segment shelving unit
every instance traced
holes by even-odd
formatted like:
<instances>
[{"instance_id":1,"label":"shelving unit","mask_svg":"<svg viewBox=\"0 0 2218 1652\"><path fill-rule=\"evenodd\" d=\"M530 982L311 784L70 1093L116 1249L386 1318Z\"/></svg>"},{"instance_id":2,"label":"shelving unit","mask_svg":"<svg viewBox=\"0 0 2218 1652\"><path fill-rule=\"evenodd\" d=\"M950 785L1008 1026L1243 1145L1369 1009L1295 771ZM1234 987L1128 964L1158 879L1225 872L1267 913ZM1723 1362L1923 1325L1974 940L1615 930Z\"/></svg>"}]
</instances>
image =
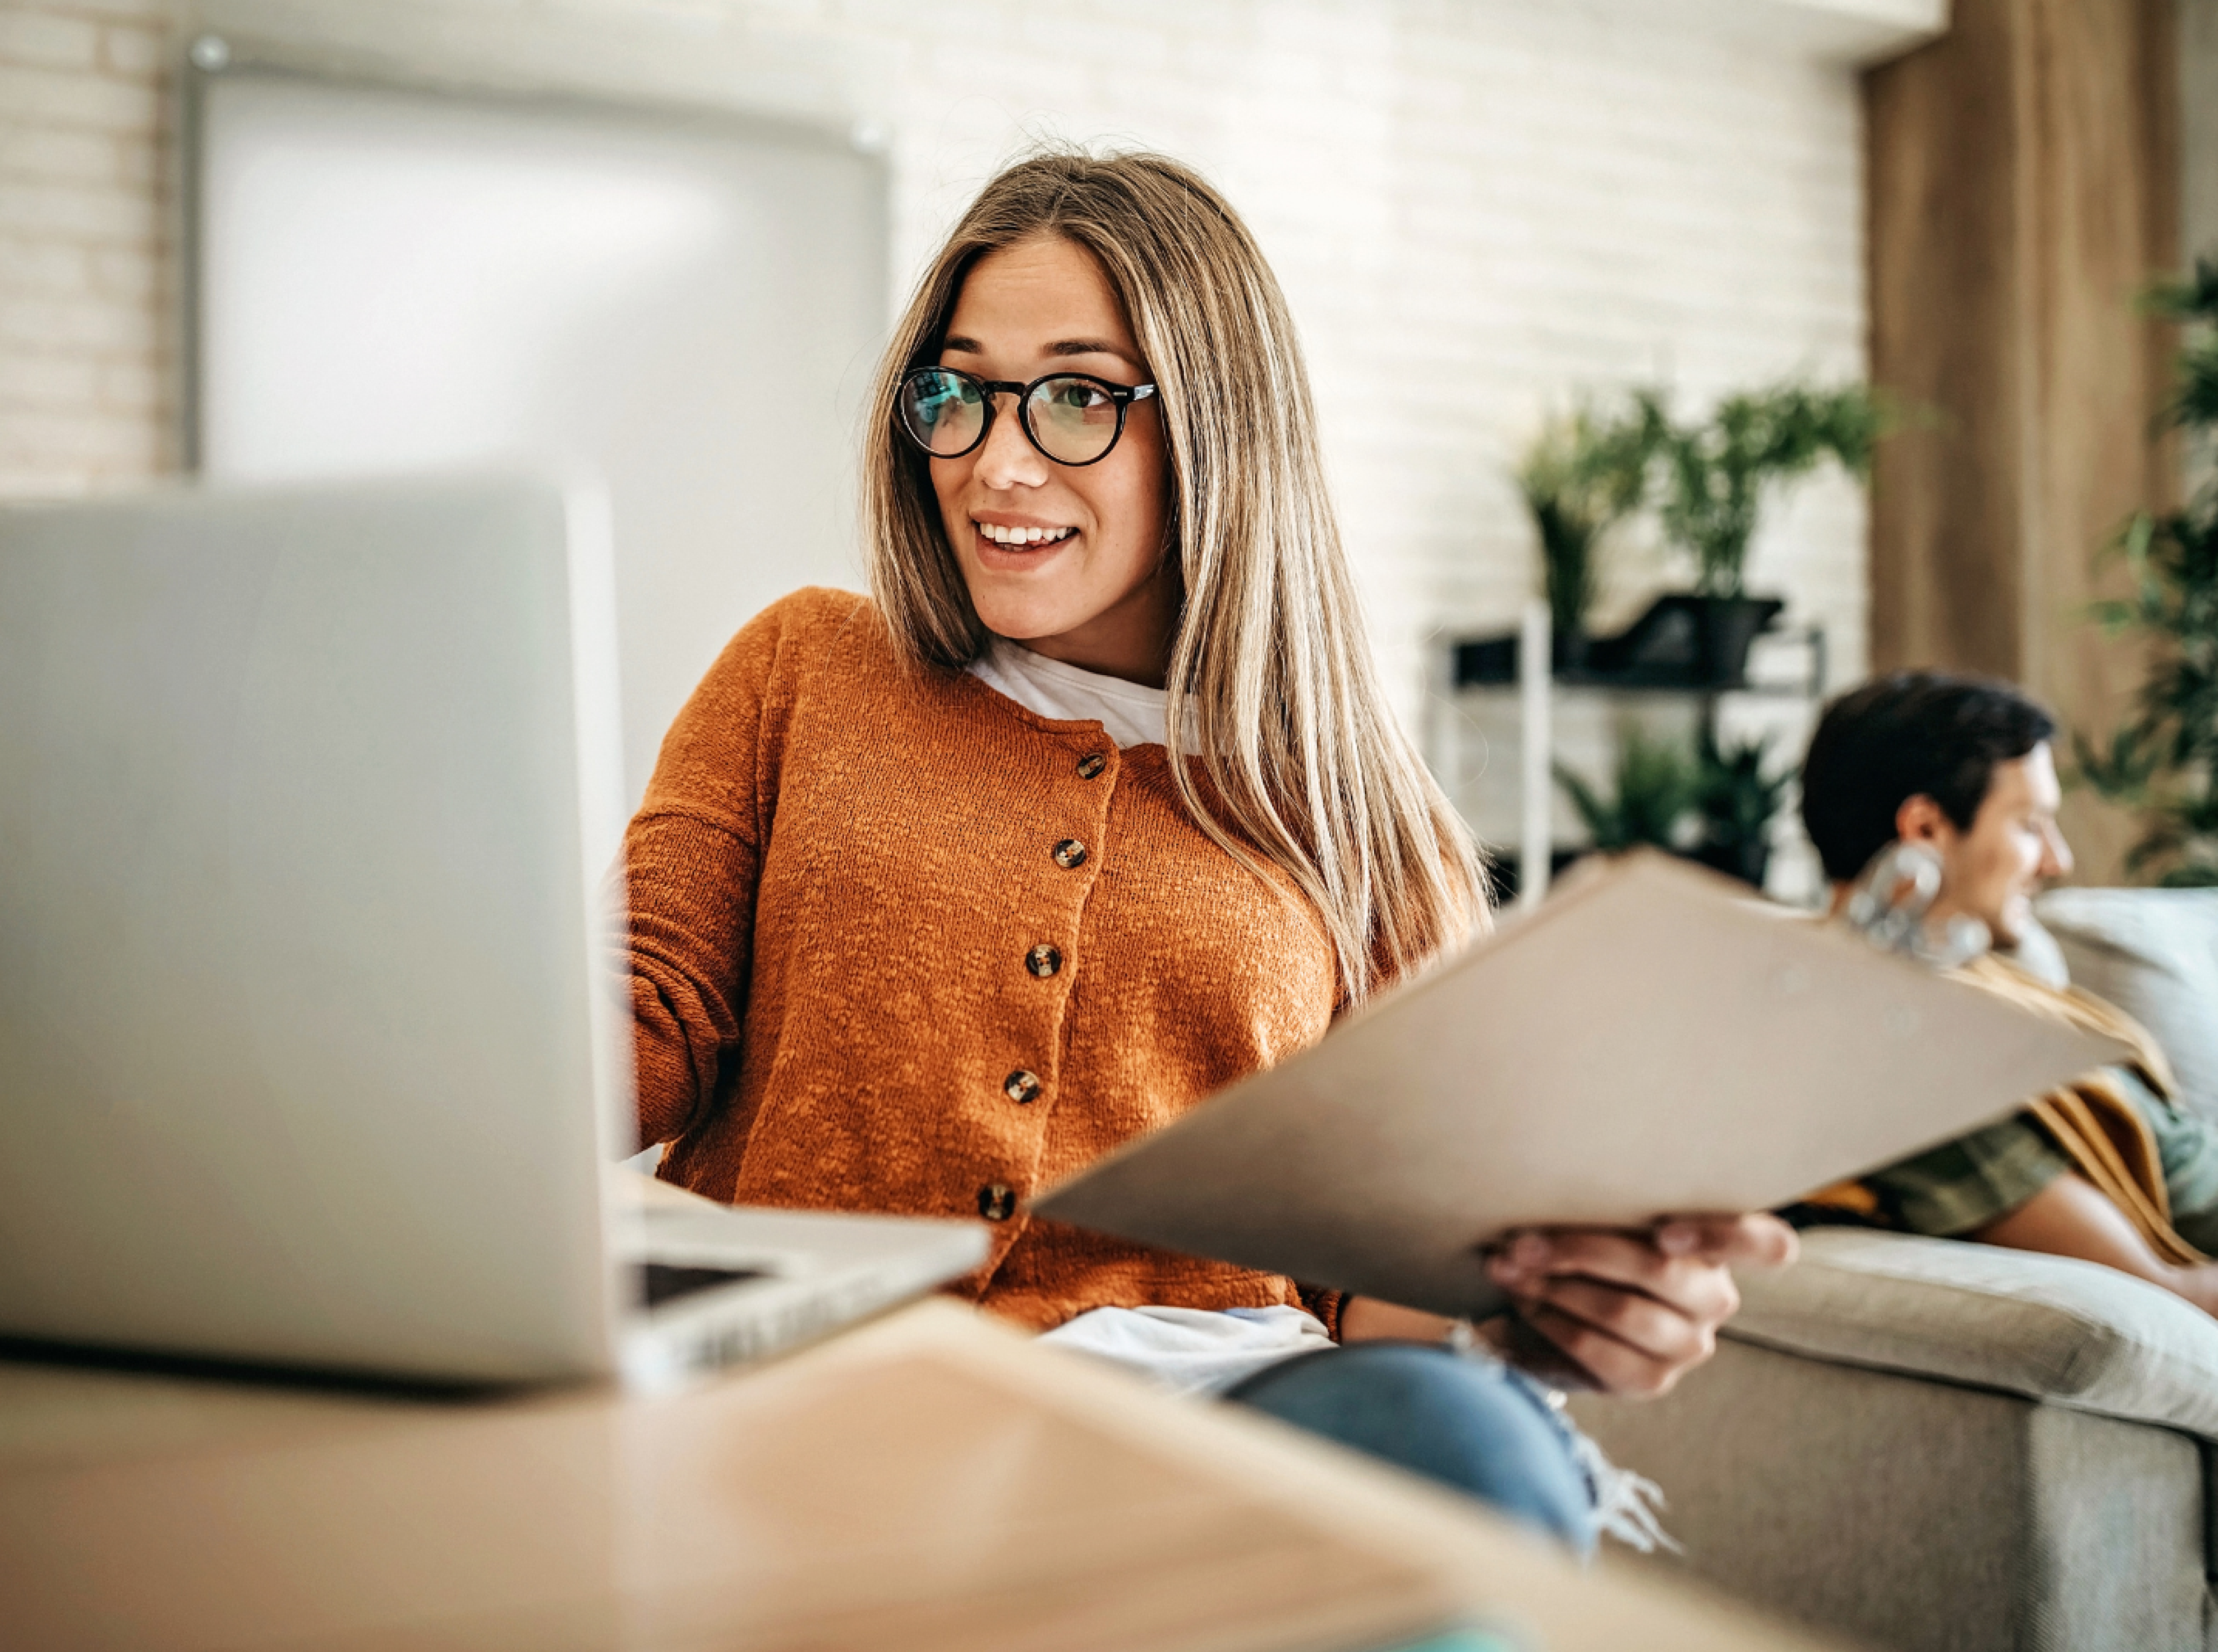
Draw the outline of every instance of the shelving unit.
<instances>
[{"instance_id":1,"label":"shelving unit","mask_svg":"<svg viewBox=\"0 0 2218 1652\"><path fill-rule=\"evenodd\" d=\"M1828 688L1829 656L1824 628L1810 626L1758 633L1743 675L1726 682L1633 680L1571 668L1551 669L1538 707L1530 700L1531 684L1499 676L1504 638L1455 638L1440 644L1429 755L1436 777L1483 843L1520 869L1520 894L1532 887L1521 875L1534 844L1546 841L1552 864L1587 847L1575 816L1553 785L1552 767L1557 761L1607 787L1621 732L1630 725L1654 736L1689 741L1705 727L1721 741L1768 734L1783 762L1798 759ZM1814 873L1792 852L1775 857L1773 893L1801 899ZM1514 661L1521 666L1532 639L1546 649L1546 607L1535 603L1519 634ZM1490 650L1490 675L1471 681L1473 652L1481 646ZM1779 847L1790 851L1800 844L1798 832Z\"/></svg>"}]
</instances>

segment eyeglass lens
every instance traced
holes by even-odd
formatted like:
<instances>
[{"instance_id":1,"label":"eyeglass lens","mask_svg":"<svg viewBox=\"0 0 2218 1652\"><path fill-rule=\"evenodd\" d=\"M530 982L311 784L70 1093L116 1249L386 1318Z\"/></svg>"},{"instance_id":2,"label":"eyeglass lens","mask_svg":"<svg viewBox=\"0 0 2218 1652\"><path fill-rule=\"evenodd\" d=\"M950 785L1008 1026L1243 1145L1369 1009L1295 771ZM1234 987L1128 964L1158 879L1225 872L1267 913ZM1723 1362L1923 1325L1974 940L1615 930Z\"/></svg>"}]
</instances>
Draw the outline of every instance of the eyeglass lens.
<instances>
[{"instance_id":1,"label":"eyeglass lens","mask_svg":"<svg viewBox=\"0 0 2218 1652\"><path fill-rule=\"evenodd\" d=\"M952 373L930 370L914 373L902 384L899 408L907 432L929 453L947 456L958 455L977 442L984 427L987 406L978 383Z\"/></svg>"},{"instance_id":2,"label":"eyeglass lens","mask_svg":"<svg viewBox=\"0 0 2218 1652\"><path fill-rule=\"evenodd\" d=\"M1056 375L1033 385L1025 403L1024 422L1034 443L1049 457L1067 464L1088 464L1102 457L1116 442L1120 424L1117 402L1101 385L1079 375ZM927 452L942 456L958 456L976 446L984 435L988 405L982 384L966 375L943 369L924 369L912 374L903 384L899 406L905 429Z\"/></svg>"}]
</instances>

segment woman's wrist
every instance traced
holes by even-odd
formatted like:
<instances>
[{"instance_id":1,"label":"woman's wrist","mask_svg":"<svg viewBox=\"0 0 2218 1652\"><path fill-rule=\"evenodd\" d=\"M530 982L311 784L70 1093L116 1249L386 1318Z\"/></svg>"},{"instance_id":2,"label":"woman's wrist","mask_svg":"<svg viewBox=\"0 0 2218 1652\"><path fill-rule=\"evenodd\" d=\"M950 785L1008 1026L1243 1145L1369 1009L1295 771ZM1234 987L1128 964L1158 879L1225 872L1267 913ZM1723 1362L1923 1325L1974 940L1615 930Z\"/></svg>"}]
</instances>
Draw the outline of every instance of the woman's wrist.
<instances>
[{"instance_id":1,"label":"woman's wrist","mask_svg":"<svg viewBox=\"0 0 2218 1652\"><path fill-rule=\"evenodd\" d=\"M1350 1295L1342 1301L1339 1316L1340 1339L1343 1345L1380 1340L1430 1342L1445 1342L1456 1321L1440 1315L1366 1296Z\"/></svg>"}]
</instances>

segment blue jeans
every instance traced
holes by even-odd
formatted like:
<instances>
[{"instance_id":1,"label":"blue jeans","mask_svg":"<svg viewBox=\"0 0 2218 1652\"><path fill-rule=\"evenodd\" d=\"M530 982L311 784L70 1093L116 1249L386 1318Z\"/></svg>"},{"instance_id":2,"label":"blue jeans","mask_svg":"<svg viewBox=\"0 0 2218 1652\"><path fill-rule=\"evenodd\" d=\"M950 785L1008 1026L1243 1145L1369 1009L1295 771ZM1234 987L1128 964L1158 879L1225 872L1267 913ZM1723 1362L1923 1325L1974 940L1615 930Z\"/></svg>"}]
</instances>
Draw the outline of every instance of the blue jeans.
<instances>
[{"instance_id":1,"label":"blue jeans","mask_svg":"<svg viewBox=\"0 0 2218 1652\"><path fill-rule=\"evenodd\" d=\"M1272 1366L1237 1384L1224 1397L1458 1489L1589 1556L1595 1543L1595 1513L1587 1477L1575 1454L1570 1430L1528 1378L1492 1362L1469 1359L1434 1345L1381 1340L1302 1355Z\"/></svg>"}]
</instances>

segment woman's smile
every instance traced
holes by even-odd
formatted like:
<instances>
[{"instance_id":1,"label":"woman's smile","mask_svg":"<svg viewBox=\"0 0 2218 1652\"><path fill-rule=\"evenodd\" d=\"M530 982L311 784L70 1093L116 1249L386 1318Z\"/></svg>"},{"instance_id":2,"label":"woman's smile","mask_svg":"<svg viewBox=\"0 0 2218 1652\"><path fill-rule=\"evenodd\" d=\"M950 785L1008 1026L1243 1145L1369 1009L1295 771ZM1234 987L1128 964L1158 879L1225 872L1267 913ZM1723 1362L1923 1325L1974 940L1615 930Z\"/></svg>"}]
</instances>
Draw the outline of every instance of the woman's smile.
<instances>
[{"instance_id":1,"label":"woman's smile","mask_svg":"<svg viewBox=\"0 0 2218 1652\"><path fill-rule=\"evenodd\" d=\"M1037 518L1000 513L980 513L973 516L974 554L985 567L1010 571L1044 567L1058 549L1074 548L1080 532L1076 526L1049 524Z\"/></svg>"}]
</instances>

